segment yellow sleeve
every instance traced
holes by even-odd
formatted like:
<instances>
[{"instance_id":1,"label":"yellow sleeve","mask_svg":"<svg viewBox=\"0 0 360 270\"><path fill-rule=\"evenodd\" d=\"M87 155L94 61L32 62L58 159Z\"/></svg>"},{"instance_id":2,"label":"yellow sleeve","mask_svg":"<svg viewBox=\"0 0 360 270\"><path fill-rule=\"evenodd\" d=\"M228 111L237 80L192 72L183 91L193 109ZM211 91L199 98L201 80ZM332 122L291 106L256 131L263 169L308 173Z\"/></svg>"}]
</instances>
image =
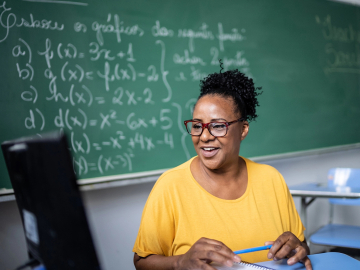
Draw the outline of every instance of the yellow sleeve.
<instances>
[{"instance_id":1,"label":"yellow sleeve","mask_svg":"<svg viewBox=\"0 0 360 270\"><path fill-rule=\"evenodd\" d=\"M145 257L149 255L154 254L169 256L171 252L172 243L174 238L174 220L171 200L169 198L170 194L169 189L162 181L162 177L160 177L150 194L144 208L138 234L132 251L136 253L141 257Z\"/></svg>"},{"instance_id":2,"label":"yellow sleeve","mask_svg":"<svg viewBox=\"0 0 360 270\"><path fill-rule=\"evenodd\" d=\"M287 205L289 217L288 216L290 230L300 241L304 241L305 237L304 236L305 227L304 227L296 208L295 205L293 198L281 174L282 181L283 180L285 192L285 196L287 201Z\"/></svg>"}]
</instances>

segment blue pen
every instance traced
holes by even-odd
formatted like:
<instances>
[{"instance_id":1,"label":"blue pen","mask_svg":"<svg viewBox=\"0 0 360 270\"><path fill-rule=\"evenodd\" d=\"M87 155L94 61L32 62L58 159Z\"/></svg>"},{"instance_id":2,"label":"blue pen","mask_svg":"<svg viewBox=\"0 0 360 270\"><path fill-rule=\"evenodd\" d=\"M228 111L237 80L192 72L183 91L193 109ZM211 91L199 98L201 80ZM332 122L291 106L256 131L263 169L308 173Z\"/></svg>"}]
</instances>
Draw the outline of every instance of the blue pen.
<instances>
[{"instance_id":1,"label":"blue pen","mask_svg":"<svg viewBox=\"0 0 360 270\"><path fill-rule=\"evenodd\" d=\"M271 245L267 245L265 246L256 247L252 248L246 249L235 251L234 250L234 254L240 254L252 252L264 250L270 249L273 246Z\"/></svg>"}]
</instances>

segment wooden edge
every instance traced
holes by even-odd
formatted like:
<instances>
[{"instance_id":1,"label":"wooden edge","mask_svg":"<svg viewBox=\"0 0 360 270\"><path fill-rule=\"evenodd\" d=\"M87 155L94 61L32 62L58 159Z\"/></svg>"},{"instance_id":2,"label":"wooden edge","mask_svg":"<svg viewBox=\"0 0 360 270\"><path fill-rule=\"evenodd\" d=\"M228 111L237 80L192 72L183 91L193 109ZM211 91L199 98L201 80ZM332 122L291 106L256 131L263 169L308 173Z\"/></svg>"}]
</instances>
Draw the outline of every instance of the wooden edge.
<instances>
[{"instance_id":1,"label":"wooden edge","mask_svg":"<svg viewBox=\"0 0 360 270\"><path fill-rule=\"evenodd\" d=\"M84 179L80 179L77 181L82 191L106 188L120 186L125 186L129 185L145 183L149 182L156 181L158 177L169 169L159 169L161 170L156 170L144 172L123 174L110 176L99 177ZM313 155L317 155L341 151L351 150L355 149L360 148L360 143L321 148L280 154L255 157L250 157L249 159L256 162L260 162L272 160L292 158ZM14 194L13 189L0 189L0 197L12 195ZM15 197L11 197L11 198L15 199Z\"/></svg>"}]
</instances>

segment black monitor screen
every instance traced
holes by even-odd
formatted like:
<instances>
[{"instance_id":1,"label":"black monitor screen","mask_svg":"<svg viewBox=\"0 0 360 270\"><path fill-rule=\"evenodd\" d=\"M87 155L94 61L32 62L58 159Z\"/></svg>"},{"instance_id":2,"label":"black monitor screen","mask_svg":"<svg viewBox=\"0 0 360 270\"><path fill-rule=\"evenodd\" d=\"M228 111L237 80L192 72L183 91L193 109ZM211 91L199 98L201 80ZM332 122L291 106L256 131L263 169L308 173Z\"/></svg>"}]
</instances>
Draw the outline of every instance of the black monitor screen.
<instances>
[{"instance_id":1,"label":"black monitor screen","mask_svg":"<svg viewBox=\"0 0 360 270\"><path fill-rule=\"evenodd\" d=\"M47 270L58 269L100 269L100 267L94 246L80 192L76 180L76 176L72 165L71 156L65 135L55 132L39 137L20 139L3 143L2 148L15 196L22 220L29 254L45 266Z\"/></svg>"}]
</instances>

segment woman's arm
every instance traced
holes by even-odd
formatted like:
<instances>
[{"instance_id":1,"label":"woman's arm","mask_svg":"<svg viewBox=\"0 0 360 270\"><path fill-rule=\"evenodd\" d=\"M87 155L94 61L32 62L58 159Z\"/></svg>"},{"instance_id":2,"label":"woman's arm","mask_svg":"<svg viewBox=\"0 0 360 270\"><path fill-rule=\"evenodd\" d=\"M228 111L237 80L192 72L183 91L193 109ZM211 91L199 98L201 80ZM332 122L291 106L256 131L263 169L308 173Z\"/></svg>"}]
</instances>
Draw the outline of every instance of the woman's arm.
<instances>
[{"instance_id":1,"label":"woman's arm","mask_svg":"<svg viewBox=\"0 0 360 270\"><path fill-rule=\"evenodd\" d=\"M228 266L232 266L234 262L240 262L241 260L239 256L234 254L228 247L221 242L212 239L204 238L200 238L184 255L173 256L151 255L145 257L141 257L134 253L134 264L137 270L167 270L190 269L195 269L216 270L212 267L208 263L214 262Z\"/></svg>"},{"instance_id":2,"label":"woman's arm","mask_svg":"<svg viewBox=\"0 0 360 270\"><path fill-rule=\"evenodd\" d=\"M158 255L150 255L146 257L141 257L134 253L134 264L136 269L139 270L158 270L175 269L176 265L177 256L169 256L169 257Z\"/></svg>"}]
</instances>

